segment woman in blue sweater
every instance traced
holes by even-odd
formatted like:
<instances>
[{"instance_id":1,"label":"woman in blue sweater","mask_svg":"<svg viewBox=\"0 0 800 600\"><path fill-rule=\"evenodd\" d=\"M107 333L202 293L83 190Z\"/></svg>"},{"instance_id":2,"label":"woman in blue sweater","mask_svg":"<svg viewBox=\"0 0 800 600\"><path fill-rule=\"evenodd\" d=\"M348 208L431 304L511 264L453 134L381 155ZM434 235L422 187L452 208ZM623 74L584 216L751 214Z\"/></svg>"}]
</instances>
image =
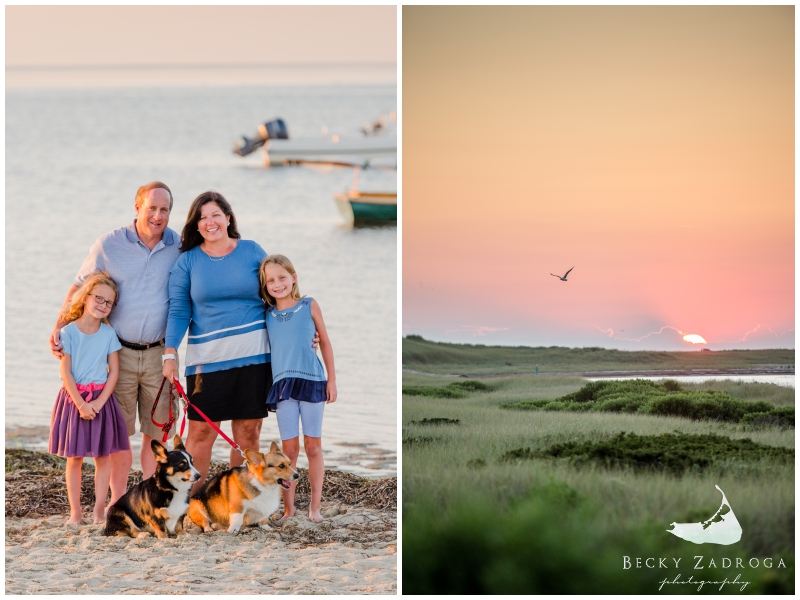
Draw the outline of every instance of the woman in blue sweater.
<instances>
[{"instance_id":1,"label":"woman in blue sweater","mask_svg":"<svg viewBox=\"0 0 800 600\"><path fill-rule=\"evenodd\" d=\"M241 239L230 204L218 193L210 191L200 194L192 203L182 235L181 254L170 272L169 285L169 312L163 361L165 378L178 378L177 350L188 328L188 344L185 358L188 398L218 426L221 421L232 421L233 440L243 448L258 450L262 419L269 414L265 403L272 381L270 347L265 322L265 306L259 294L259 263L268 255L256 242ZM193 494L204 481L209 468L212 448L218 433L191 409L188 416L191 421L186 446L202 476L192 489ZM232 448L230 458L231 467L242 464L243 458Z\"/></svg>"}]
</instances>

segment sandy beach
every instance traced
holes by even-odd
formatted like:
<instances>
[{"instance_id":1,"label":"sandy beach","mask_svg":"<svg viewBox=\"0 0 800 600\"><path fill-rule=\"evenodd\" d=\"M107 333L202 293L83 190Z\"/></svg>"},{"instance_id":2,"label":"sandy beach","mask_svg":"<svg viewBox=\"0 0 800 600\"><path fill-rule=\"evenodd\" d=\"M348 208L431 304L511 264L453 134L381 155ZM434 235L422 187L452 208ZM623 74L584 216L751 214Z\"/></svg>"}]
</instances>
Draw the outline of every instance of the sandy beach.
<instances>
[{"instance_id":1,"label":"sandy beach","mask_svg":"<svg viewBox=\"0 0 800 600\"><path fill-rule=\"evenodd\" d=\"M247 529L237 534L192 532L174 539L103 537L101 525L64 528L65 516L58 515L40 519L6 519L6 594L250 594L273 593L310 594L394 594L397 588L396 531L396 513L353 507L342 507L344 514L337 514L316 526L300 515L274 530ZM313 543L315 537L337 541ZM324 506L328 512L338 512L336 507Z\"/></svg>"},{"instance_id":2,"label":"sandy beach","mask_svg":"<svg viewBox=\"0 0 800 600\"><path fill-rule=\"evenodd\" d=\"M308 487L306 470L302 470L297 489L296 516L271 529L245 528L236 535L225 532L204 533L187 520L188 530L182 535L171 539L114 537L102 536L103 524L92 524L89 509L93 500L93 469L85 464L81 497L86 526L64 527L68 512L63 470L57 458L42 452L7 448L5 462L6 594L249 594L272 593L313 594L395 594L397 589L397 537L396 478L368 479L344 472L326 471L323 487L322 523L316 524L307 519ZM134 470L129 478L129 487L140 480L141 473ZM212 462L212 471L224 469L224 465Z\"/></svg>"}]
</instances>

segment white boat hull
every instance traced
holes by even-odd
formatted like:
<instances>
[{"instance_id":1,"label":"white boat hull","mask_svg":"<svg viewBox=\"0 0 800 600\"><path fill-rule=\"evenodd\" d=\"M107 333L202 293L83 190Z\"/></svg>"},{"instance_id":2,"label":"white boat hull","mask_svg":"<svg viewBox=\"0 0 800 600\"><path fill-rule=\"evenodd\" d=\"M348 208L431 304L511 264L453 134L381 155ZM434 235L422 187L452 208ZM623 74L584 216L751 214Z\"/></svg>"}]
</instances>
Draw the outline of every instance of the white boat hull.
<instances>
[{"instance_id":1,"label":"white boat hull","mask_svg":"<svg viewBox=\"0 0 800 600\"><path fill-rule=\"evenodd\" d=\"M374 159L396 158L397 148L397 136L376 136L363 138L341 139L336 138L326 139L285 139L268 140L263 147L262 154L266 166L276 166L307 162L329 162L347 164L363 164Z\"/></svg>"}]
</instances>

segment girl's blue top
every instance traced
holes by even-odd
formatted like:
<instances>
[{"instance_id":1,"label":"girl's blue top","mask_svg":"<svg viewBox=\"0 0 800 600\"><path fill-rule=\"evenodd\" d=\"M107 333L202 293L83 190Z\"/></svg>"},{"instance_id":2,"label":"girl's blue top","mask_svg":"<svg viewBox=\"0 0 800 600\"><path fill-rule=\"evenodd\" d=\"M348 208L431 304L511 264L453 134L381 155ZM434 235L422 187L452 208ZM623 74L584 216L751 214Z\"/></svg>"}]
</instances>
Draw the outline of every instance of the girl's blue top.
<instances>
[{"instance_id":1,"label":"girl's blue top","mask_svg":"<svg viewBox=\"0 0 800 600\"><path fill-rule=\"evenodd\" d=\"M170 272L169 283L169 311L165 346L177 348L188 328L185 376L213 372L270 362L270 345L264 320L265 306L259 294L258 270L262 259L268 255L255 241L239 239L235 249L221 260L209 256L198 246L181 254Z\"/></svg>"},{"instance_id":2,"label":"girl's blue top","mask_svg":"<svg viewBox=\"0 0 800 600\"><path fill-rule=\"evenodd\" d=\"M101 384L106 382L108 377L108 355L121 349L121 345L115 331L111 326L101 323L98 331L93 334L85 334L80 331L74 321L70 323L61 329L60 339L65 353L71 356L71 373L76 383L85 384L96 383Z\"/></svg>"},{"instance_id":3,"label":"girl's blue top","mask_svg":"<svg viewBox=\"0 0 800 600\"><path fill-rule=\"evenodd\" d=\"M311 343L316 329L311 312L311 298L307 297L300 300L291 308L280 310L273 306L267 308L266 323L272 350L272 364L273 384L266 402L273 410L279 401L291 398L295 400L313 402L321 402L326 400L326 378L323 366Z\"/></svg>"}]
</instances>

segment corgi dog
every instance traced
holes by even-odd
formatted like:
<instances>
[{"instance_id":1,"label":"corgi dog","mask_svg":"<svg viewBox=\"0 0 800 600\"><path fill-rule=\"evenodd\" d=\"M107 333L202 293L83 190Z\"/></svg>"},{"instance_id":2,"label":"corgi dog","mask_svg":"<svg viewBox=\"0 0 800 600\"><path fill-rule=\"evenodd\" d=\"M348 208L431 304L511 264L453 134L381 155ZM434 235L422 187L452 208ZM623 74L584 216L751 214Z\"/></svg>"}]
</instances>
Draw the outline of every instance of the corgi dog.
<instances>
[{"instance_id":1,"label":"corgi dog","mask_svg":"<svg viewBox=\"0 0 800 600\"><path fill-rule=\"evenodd\" d=\"M212 525L217 524L227 529L228 533L237 533L243 525L259 525L263 528L268 528L268 518L280 507L281 489L290 489L292 480L298 479L299 474L291 468L290 461L280 450L277 443L273 441L269 453L263 454L250 449L245 450L246 464L223 472L208 480L190 500L188 512L189 518L205 532L213 531Z\"/></svg>"},{"instance_id":2,"label":"corgi dog","mask_svg":"<svg viewBox=\"0 0 800 600\"><path fill-rule=\"evenodd\" d=\"M183 528L183 519L188 507L190 490L193 483L200 479L201 474L193 465L192 457L187 453L180 437L176 435L173 441L173 451L169 452L163 445L156 440L152 440L151 445L156 461L156 470L154 475L134 486L108 509L104 535L109 536L115 535L137 537L153 533L159 538L167 538L171 534L178 534Z\"/></svg>"}]
</instances>

